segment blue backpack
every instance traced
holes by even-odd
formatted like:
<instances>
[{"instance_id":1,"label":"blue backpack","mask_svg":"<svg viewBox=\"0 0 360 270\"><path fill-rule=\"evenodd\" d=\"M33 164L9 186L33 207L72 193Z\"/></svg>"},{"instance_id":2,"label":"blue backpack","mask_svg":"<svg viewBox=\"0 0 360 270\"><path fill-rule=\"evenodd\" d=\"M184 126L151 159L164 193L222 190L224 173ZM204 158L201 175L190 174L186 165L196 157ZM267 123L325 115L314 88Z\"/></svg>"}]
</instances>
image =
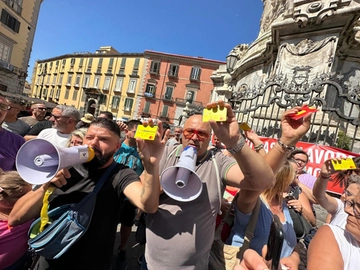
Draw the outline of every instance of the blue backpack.
<instances>
[{"instance_id":1,"label":"blue backpack","mask_svg":"<svg viewBox=\"0 0 360 270\"><path fill-rule=\"evenodd\" d=\"M117 163L113 162L111 166L106 171L96 185L93 191L89 194L77 204L69 204L58 207L48 212L49 217L53 222L40 233L39 232L41 218L39 218L32 223L29 230L29 238L28 243L30 250L47 259L56 259L63 255L69 248L85 234L90 224L96 201L97 195L106 180L111 172L116 167Z\"/></svg>"}]
</instances>

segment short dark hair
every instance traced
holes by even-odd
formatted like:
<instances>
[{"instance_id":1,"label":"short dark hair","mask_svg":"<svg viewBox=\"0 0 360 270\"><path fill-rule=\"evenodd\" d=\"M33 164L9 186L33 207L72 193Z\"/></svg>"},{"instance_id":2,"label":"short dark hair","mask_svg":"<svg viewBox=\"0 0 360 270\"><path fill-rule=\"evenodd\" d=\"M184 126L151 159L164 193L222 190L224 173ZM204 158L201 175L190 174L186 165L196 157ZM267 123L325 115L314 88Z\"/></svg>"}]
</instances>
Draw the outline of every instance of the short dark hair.
<instances>
[{"instance_id":1,"label":"short dark hair","mask_svg":"<svg viewBox=\"0 0 360 270\"><path fill-rule=\"evenodd\" d=\"M105 115L107 119L112 120L113 120L113 114L109 111L100 111L99 116L101 114Z\"/></svg>"},{"instance_id":2,"label":"short dark hair","mask_svg":"<svg viewBox=\"0 0 360 270\"><path fill-rule=\"evenodd\" d=\"M309 160L309 156L308 155L304 150L300 149L296 149L294 150L289 154L288 159L294 159L294 156L297 154L301 154L306 155L307 159L307 161Z\"/></svg>"},{"instance_id":3,"label":"short dark hair","mask_svg":"<svg viewBox=\"0 0 360 270\"><path fill-rule=\"evenodd\" d=\"M113 121L109 119L105 118L98 118L96 119L90 123L90 127L93 126L98 126L107 129L115 134L120 138L120 129L118 125Z\"/></svg>"},{"instance_id":4,"label":"short dark hair","mask_svg":"<svg viewBox=\"0 0 360 270\"><path fill-rule=\"evenodd\" d=\"M132 119L127 122L128 129L131 129L135 127L135 126L142 125L142 122L140 120Z\"/></svg>"}]
</instances>

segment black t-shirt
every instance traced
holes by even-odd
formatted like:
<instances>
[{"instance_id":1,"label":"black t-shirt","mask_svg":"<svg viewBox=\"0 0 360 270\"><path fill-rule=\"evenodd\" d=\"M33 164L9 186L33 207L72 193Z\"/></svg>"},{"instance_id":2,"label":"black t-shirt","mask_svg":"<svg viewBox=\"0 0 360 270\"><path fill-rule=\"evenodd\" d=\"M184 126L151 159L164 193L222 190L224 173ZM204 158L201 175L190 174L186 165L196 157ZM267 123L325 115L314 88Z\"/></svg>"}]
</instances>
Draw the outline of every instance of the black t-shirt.
<instances>
[{"instance_id":1,"label":"black t-shirt","mask_svg":"<svg viewBox=\"0 0 360 270\"><path fill-rule=\"evenodd\" d=\"M98 195L91 223L86 233L63 255L59 259L53 260L46 260L42 257L37 269L64 269L68 270L73 269L110 269L112 261L113 250L119 216L122 208L125 196L123 192L127 185L135 181L139 181L138 175L131 169L119 163L115 168L108 180L104 184ZM106 169L91 169L87 171L82 164L74 166L78 172L84 176L78 183L64 191L57 188L50 197L50 210L58 206L70 203L77 203L95 188L94 187ZM70 184L73 179L69 178L68 181Z\"/></svg>"},{"instance_id":2,"label":"black t-shirt","mask_svg":"<svg viewBox=\"0 0 360 270\"><path fill-rule=\"evenodd\" d=\"M42 120L37 123L28 131L27 135L37 135L44 129L53 127L52 126L52 122L47 120Z\"/></svg>"}]
</instances>

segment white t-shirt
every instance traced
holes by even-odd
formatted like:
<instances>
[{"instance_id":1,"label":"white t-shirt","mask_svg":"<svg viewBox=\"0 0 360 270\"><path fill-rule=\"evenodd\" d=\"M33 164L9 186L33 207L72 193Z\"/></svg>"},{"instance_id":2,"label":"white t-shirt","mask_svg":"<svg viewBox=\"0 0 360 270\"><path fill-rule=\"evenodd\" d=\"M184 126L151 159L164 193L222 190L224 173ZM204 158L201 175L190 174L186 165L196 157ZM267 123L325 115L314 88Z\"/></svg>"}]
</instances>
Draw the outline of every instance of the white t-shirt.
<instances>
[{"instance_id":1,"label":"white t-shirt","mask_svg":"<svg viewBox=\"0 0 360 270\"><path fill-rule=\"evenodd\" d=\"M344 269L359 269L360 263L360 245L358 241L348 232L340 227L336 226L328 225L329 224L326 225L330 227L338 244L338 246L342 255L343 260L344 264Z\"/></svg>"},{"instance_id":2,"label":"white t-shirt","mask_svg":"<svg viewBox=\"0 0 360 270\"><path fill-rule=\"evenodd\" d=\"M332 225L338 226L343 229L345 229L345 227L348 215L344 210L344 203L339 199L335 198L335 199L337 202L338 206L336 210L332 215L330 223Z\"/></svg>"},{"instance_id":3,"label":"white t-shirt","mask_svg":"<svg viewBox=\"0 0 360 270\"><path fill-rule=\"evenodd\" d=\"M48 128L43 130L38 134L37 138L44 139L50 142L56 146L61 147L66 147L70 134L64 134L59 132L54 128Z\"/></svg>"}]
</instances>

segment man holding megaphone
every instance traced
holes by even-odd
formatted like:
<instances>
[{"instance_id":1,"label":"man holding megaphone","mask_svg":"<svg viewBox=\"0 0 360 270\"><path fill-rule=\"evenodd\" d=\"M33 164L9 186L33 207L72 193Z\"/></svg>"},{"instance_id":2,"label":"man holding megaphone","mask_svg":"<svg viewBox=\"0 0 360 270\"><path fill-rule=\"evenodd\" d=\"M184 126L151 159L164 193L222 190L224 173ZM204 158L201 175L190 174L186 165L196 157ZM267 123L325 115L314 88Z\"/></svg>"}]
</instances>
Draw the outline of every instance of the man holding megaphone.
<instances>
[{"instance_id":1,"label":"man holding megaphone","mask_svg":"<svg viewBox=\"0 0 360 270\"><path fill-rule=\"evenodd\" d=\"M160 121L156 138L152 141L145 141L137 139L138 150L144 166L144 182L140 182L138 175L132 170L121 164L117 164L97 196L96 203L90 225L85 234L67 251L59 259L49 261L41 256L35 269L68 269L71 262L71 269L111 269L113 249L119 215L125 196L135 205L145 212L151 213L157 210L159 198L159 163L169 132L165 133L165 138L161 140L162 129ZM72 166L76 169L70 173L68 169L61 169L53 179L36 190L30 192L16 203L9 217L9 225L14 226L25 222L38 216L42 207L44 195L49 186L53 184L57 187L49 197L50 209L70 203L76 203L82 200L87 194L91 192L101 176L114 161L113 158L114 154L120 146L120 130L116 123L111 120L100 118L91 123L84 139L83 144L88 146L94 150L96 156L90 162ZM67 182L76 182L70 188L65 189ZM147 124L152 126L154 122L150 120Z\"/></svg>"},{"instance_id":2,"label":"man holding megaphone","mask_svg":"<svg viewBox=\"0 0 360 270\"><path fill-rule=\"evenodd\" d=\"M186 121L183 129L182 144L166 147L160 164L161 179L160 180L164 193L160 195L159 207L158 211L147 216L146 245L142 269L208 269L210 251L214 238L214 232L216 216L220 209L225 184L245 190L247 195L243 197L244 201L252 201L258 198L260 193L274 184L275 179L273 170L280 166L286 158L288 150L272 148L264 159L248 146L239 131L239 125L230 105L220 101L214 103L207 104L207 109L222 110L226 109L226 119L216 122L212 120L203 123L203 116L199 114L192 115ZM280 139L284 147L293 145L306 133L306 129L292 126L282 121L282 135ZM208 149L211 131L225 144L226 148L234 158L224 155L219 151L213 152ZM180 181L184 176L187 169L187 181ZM242 209L244 213L251 213L252 209ZM190 184L192 188L187 188Z\"/></svg>"}]
</instances>

